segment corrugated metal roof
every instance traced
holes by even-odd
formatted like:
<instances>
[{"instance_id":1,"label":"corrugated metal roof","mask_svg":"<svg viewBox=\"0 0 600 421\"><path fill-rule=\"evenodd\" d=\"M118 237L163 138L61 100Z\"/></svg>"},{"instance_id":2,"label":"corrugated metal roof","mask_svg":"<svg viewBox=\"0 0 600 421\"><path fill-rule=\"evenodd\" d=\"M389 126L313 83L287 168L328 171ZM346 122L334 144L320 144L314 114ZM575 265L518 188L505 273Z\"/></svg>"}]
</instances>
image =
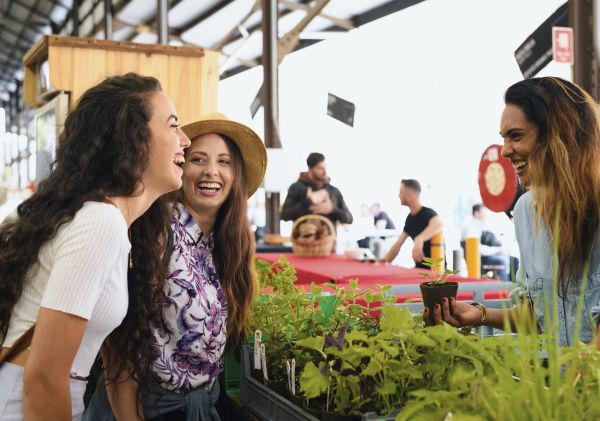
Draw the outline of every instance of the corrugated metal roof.
<instances>
[{"instance_id":1,"label":"corrugated metal roof","mask_svg":"<svg viewBox=\"0 0 600 421\"><path fill-rule=\"evenodd\" d=\"M225 77L259 63L262 50L261 13L261 0L170 0L169 4L168 21L170 43L177 45L188 44L222 51L221 72ZM22 80L22 56L43 35L52 33L73 34L74 24L71 17L74 4L72 0L0 0L0 100L7 101L9 92L14 92L17 80ZM302 48L334 32L346 31L367 22L418 3L423 0L329 0L319 15L312 20L300 34L300 41L295 48ZM157 2L152 0L113 0L113 39L128 40L144 43L157 43L156 16ZM79 36L103 38L104 0L79 0L77 4L79 9ZM303 0L279 0L279 32L281 36L295 28L317 1Z\"/></svg>"}]
</instances>

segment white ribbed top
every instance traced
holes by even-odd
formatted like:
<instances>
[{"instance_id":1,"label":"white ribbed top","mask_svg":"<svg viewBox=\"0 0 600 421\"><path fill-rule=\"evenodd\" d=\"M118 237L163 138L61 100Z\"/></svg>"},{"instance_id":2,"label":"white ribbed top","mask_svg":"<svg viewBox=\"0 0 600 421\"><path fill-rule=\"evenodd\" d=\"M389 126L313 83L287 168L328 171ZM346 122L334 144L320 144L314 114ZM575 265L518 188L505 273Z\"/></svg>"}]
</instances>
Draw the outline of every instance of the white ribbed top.
<instances>
[{"instance_id":1,"label":"white ribbed top","mask_svg":"<svg viewBox=\"0 0 600 421\"><path fill-rule=\"evenodd\" d=\"M128 304L127 271L128 254L130 249L126 222L118 209L111 205L98 202L86 202L71 221L60 228L55 237L41 247L36 264L29 270L29 279L24 287L23 292L12 313L9 327L3 346L8 348L37 320L40 306L86 318L88 322L81 343L72 365L71 374L83 377L87 376L102 343L111 331L121 323L126 313Z\"/></svg>"}]
</instances>

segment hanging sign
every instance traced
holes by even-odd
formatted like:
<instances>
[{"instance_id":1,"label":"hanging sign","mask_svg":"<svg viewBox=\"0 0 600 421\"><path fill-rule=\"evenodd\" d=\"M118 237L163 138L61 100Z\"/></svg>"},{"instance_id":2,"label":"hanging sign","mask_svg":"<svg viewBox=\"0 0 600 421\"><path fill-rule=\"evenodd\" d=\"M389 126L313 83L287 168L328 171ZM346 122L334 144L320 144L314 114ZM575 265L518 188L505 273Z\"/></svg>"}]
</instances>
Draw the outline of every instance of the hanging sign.
<instances>
[{"instance_id":1,"label":"hanging sign","mask_svg":"<svg viewBox=\"0 0 600 421\"><path fill-rule=\"evenodd\" d=\"M483 203L487 208L495 212L504 212L509 209L514 200L517 190L517 177L516 172L509 159L501 157L501 145L491 145L485 151L482 156L479 167L478 178L480 193Z\"/></svg>"}]
</instances>

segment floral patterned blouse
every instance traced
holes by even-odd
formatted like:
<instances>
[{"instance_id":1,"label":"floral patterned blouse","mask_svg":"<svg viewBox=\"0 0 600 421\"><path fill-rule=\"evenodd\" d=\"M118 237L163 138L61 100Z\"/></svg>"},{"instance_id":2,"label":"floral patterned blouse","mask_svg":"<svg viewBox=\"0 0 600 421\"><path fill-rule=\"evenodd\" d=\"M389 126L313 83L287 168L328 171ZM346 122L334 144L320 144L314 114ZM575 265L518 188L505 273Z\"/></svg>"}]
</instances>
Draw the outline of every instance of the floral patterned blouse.
<instances>
[{"instance_id":1,"label":"floral patterned blouse","mask_svg":"<svg viewBox=\"0 0 600 421\"><path fill-rule=\"evenodd\" d=\"M156 343L156 359L153 364L153 372L163 388L170 390L182 392L199 387L211 387L214 380L223 369L222 356L226 341L227 304L213 260L214 241L212 234L204 235L191 215L183 205L179 204L175 206L171 225L173 230L173 248L169 264L169 274L165 284L166 305L163 314L166 326L159 322L152 323L152 327Z\"/></svg>"}]
</instances>

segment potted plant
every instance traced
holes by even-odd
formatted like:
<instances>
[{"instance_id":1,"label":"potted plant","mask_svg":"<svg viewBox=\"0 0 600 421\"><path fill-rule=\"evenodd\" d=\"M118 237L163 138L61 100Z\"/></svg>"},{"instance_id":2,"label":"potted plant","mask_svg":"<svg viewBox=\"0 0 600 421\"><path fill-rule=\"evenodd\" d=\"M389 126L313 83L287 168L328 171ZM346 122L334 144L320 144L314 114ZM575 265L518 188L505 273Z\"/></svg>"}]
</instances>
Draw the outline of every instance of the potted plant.
<instances>
[{"instance_id":1,"label":"potted plant","mask_svg":"<svg viewBox=\"0 0 600 421\"><path fill-rule=\"evenodd\" d=\"M459 283L447 280L448 276L459 272L455 270L451 270L442 267L443 263L443 258L434 258L424 257L423 264L430 269L429 273L421 273L427 280L420 284L420 288L424 304L429 310L429 318L432 323L434 320L434 311L435 305L442 303L443 298L455 298Z\"/></svg>"}]
</instances>

